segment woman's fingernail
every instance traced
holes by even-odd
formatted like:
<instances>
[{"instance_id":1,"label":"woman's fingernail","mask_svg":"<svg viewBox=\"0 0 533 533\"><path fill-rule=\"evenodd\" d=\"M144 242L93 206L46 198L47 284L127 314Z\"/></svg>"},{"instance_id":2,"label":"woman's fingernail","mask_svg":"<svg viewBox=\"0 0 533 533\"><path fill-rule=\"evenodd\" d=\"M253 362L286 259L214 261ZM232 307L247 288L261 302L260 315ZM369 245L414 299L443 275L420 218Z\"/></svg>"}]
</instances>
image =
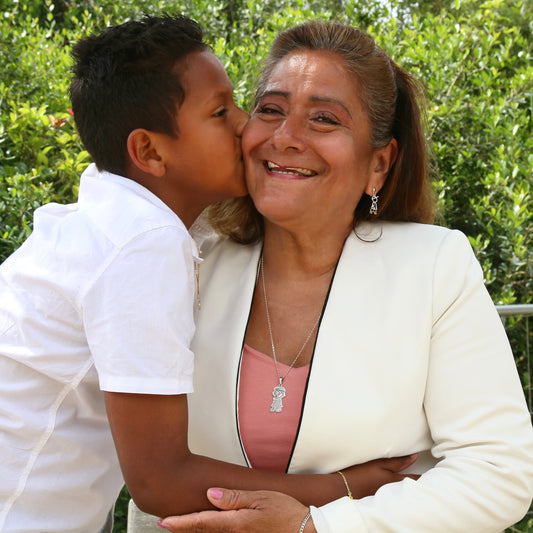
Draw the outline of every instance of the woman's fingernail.
<instances>
[{"instance_id":1,"label":"woman's fingernail","mask_svg":"<svg viewBox=\"0 0 533 533\"><path fill-rule=\"evenodd\" d=\"M209 494L212 498L216 500L220 500L221 499L223 495L223 491L219 489L215 488L211 488L210 490L209 488Z\"/></svg>"},{"instance_id":2,"label":"woman's fingernail","mask_svg":"<svg viewBox=\"0 0 533 533\"><path fill-rule=\"evenodd\" d=\"M165 524L164 524L162 519L161 519L159 520L158 520L157 524L161 527L167 529L171 529Z\"/></svg>"}]
</instances>

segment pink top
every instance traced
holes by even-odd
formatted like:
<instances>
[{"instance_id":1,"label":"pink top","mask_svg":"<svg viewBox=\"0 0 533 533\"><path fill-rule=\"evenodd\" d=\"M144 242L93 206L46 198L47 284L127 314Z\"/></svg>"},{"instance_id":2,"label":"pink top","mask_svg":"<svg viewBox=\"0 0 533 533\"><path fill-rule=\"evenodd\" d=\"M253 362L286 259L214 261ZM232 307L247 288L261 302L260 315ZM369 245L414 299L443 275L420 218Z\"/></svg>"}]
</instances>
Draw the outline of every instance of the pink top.
<instances>
[{"instance_id":1,"label":"pink top","mask_svg":"<svg viewBox=\"0 0 533 533\"><path fill-rule=\"evenodd\" d=\"M245 344L242 359L239 389L238 413L240 432L245 451L252 467L272 471L285 472L287 468L299 425L304 393L310 365L292 368L282 384L286 389L286 395L282 399L283 408L281 412L270 412L273 399L273 389L279 383L273 359ZM283 377L289 369L288 365L278 363L279 374Z\"/></svg>"}]
</instances>

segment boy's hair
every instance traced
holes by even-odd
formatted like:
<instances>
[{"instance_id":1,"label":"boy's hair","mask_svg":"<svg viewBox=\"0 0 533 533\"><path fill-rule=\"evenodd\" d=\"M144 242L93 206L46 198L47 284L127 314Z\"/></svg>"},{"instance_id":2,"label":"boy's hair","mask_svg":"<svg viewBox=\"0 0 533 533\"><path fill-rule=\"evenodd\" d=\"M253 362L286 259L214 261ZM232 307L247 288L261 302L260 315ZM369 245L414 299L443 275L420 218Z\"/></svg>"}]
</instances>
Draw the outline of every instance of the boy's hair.
<instances>
[{"instance_id":1,"label":"boy's hair","mask_svg":"<svg viewBox=\"0 0 533 533\"><path fill-rule=\"evenodd\" d=\"M178 68L192 52L208 50L209 46L203 42L203 31L196 22L184 16L146 16L138 21L132 21L106 29L102 33L84 38L74 45L72 52L74 63L70 93L75 122L83 144L99 169L126 176L127 139L131 131L138 127L176 137L179 133L176 129L175 120L178 109L186 98L180 77L184 70Z\"/></svg>"}]
</instances>

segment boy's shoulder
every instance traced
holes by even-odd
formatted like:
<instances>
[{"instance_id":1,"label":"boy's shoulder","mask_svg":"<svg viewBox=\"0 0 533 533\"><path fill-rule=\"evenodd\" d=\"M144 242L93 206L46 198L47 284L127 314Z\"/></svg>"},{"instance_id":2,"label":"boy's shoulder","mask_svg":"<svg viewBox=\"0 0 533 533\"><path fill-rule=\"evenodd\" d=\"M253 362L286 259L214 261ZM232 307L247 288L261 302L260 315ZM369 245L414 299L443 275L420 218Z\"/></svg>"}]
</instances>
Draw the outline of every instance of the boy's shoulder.
<instances>
[{"instance_id":1,"label":"boy's shoulder","mask_svg":"<svg viewBox=\"0 0 533 533\"><path fill-rule=\"evenodd\" d=\"M80 182L80 189L78 201L80 212L89 219L95 227L117 246L123 246L140 235L160 229L174 235L176 239L190 239L187 229L180 219L164 202L142 185L128 178L105 172L99 172L95 165L91 164L82 175Z\"/></svg>"},{"instance_id":2,"label":"boy's shoulder","mask_svg":"<svg viewBox=\"0 0 533 533\"><path fill-rule=\"evenodd\" d=\"M81 176L78 202L70 205L48 204L37 209L34 214L34 225L32 234L2 265L3 275L10 276L23 272L33 272L33 278L46 279L55 286L72 287L73 292L83 291L82 287L103 273L109 264L123 258L137 268L144 260L149 261L157 255L180 257L182 262L190 263L197 254L197 248L182 222L161 200L140 185L126 178L106 173L99 173L92 164Z\"/></svg>"}]
</instances>

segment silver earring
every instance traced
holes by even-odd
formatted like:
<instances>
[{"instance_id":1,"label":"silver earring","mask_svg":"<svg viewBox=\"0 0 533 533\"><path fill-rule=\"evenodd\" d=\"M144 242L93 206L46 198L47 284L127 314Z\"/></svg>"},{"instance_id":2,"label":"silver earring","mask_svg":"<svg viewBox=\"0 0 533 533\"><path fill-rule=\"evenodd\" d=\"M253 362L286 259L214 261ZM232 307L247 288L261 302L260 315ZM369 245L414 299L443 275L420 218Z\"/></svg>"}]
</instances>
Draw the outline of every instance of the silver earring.
<instances>
[{"instance_id":1,"label":"silver earring","mask_svg":"<svg viewBox=\"0 0 533 533\"><path fill-rule=\"evenodd\" d=\"M377 211L378 198L379 198L376 194L376 189L374 186L371 198L371 204L369 212L372 216L373 215L377 216L378 210Z\"/></svg>"}]
</instances>

